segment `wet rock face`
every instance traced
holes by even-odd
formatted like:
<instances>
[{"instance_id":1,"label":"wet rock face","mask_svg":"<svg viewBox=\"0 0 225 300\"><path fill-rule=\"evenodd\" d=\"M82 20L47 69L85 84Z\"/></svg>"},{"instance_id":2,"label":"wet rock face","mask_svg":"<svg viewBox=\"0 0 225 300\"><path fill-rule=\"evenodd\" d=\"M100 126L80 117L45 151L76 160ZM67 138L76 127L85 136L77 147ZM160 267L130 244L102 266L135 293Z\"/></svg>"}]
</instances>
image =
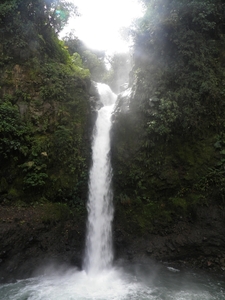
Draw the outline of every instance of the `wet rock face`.
<instances>
[{"instance_id":1,"label":"wet rock face","mask_svg":"<svg viewBox=\"0 0 225 300\"><path fill-rule=\"evenodd\" d=\"M76 217L72 220L57 220L42 218L42 211L37 208L30 207L24 208L1 206L0 211L0 263L0 282L10 282L19 279L27 278L42 273L45 268L50 265L55 266L67 265L81 268L82 262L84 244L85 228L85 218L83 218L84 222Z\"/></svg>"},{"instance_id":2,"label":"wet rock face","mask_svg":"<svg viewBox=\"0 0 225 300\"><path fill-rule=\"evenodd\" d=\"M115 107L114 112L114 119L115 119L117 115L121 113L121 114L125 114L129 112L130 106L130 104L131 90L132 92L131 88L126 88L128 89L123 90L118 96Z\"/></svg>"},{"instance_id":3,"label":"wet rock face","mask_svg":"<svg viewBox=\"0 0 225 300\"><path fill-rule=\"evenodd\" d=\"M82 268L82 263L85 238L85 217L79 220L75 217L71 219L59 221L40 219L41 212L36 208L21 208L2 206L0 208L0 282L8 282L41 274L46 266L50 265ZM135 234L135 227L132 232L125 230L125 220L120 220L116 219L114 225L114 237L115 259L122 258L134 262L138 262L145 258L149 258L153 260L167 262L176 265L205 269L210 271L225 272L224 210L215 206L208 207L200 207L196 210L196 214L195 218L180 218L166 227L159 223L156 230L150 234L140 235Z\"/></svg>"},{"instance_id":4,"label":"wet rock face","mask_svg":"<svg viewBox=\"0 0 225 300\"><path fill-rule=\"evenodd\" d=\"M167 227L161 226L159 223L156 232L141 237L139 236L135 237L130 233L124 231L123 228L124 224L121 222L115 226L115 243L117 256L121 257L122 256L128 260L137 261L143 257L147 257L158 260L170 262L177 262L182 265L185 265L197 268L202 268L214 271L221 272L225 272L225 248L224 225L224 209L216 206L211 206L209 207L198 207L196 210L196 214L195 218L182 218Z\"/></svg>"}]
</instances>

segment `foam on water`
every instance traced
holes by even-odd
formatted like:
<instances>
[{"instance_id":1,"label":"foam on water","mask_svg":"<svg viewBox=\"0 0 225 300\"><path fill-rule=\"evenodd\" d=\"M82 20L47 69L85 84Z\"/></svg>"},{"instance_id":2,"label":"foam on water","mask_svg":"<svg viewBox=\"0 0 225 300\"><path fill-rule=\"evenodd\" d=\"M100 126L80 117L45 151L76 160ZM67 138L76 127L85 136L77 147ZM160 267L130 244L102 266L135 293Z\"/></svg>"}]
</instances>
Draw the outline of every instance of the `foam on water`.
<instances>
[{"instance_id":1,"label":"foam on water","mask_svg":"<svg viewBox=\"0 0 225 300\"><path fill-rule=\"evenodd\" d=\"M9 300L63 300L105 300L128 299L139 292L140 284L135 281L129 283L128 279L122 278L122 274L118 271L112 268L111 270L103 272L97 276L88 275L85 271L78 272L76 271L72 273L63 274L55 276L44 276L27 280L18 281L18 283L6 285L0 287L0 299Z\"/></svg>"},{"instance_id":2,"label":"foam on water","mask_svg":"<svg viewBox=\"0 0 225 300\"><path fill-rule=\"evenodd\" d=\"M179 273L173 273L169 281L167 280L169 273L165 270L156 277L146 273L144 278L134 271L130 272L125 269L111 268L112 269L103 271L96 276L88 274L84 271L71 270L67 272L33 278L19 281L15 283L0 286L0 299L9 300L220 300L225 299L224 283L213 281L193 275L182 278Z\"/></svg>"}]
</instances>

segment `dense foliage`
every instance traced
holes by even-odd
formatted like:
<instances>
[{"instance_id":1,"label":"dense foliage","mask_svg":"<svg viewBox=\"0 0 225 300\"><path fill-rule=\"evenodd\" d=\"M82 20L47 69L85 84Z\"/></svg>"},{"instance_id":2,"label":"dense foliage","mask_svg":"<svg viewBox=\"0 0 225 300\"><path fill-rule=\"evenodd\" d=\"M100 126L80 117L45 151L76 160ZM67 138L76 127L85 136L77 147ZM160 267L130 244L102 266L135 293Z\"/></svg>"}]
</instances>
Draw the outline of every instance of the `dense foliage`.
<instances>
[{"instance_id":1,"label":"dense foliage","mask_svg":"<svg viewBox=\"0 0 225 300\"><path fill-rule=\"evenodd\" d=\"M109 55L104 51L89 49L82 41L70 34L70 35L64 38L65 45L67 46L70 53L76 61L80 60L85 68L90 69L91 79L97 82L103 82L109 85L113 91L118 94L120 91L120 86L129 81L129 72L131 68L131 60L130 53L114 53Z\"/></svg>"},{"instance_id":2,"label":"dense foliage","mask_svg":"<svg viewBox=\"0 0 225 300\"><path fill-rule=\"evenodd\" d=\"M67 1L23 0L7 0L0 3L0 26L1 34L5 38L1 40L0 103L0 158L1 162L0 179L0 201L16 202L21 200L30 203L37 201L66 201L70 204L74 203L77 208L84 204L85 191L87 183L87 176L89 155L88 122L89 115L88 88L90 84L89 72L82 63L71 56L62 42L57 39L57 32L64 26L72 6Z\"/></svg>"},{"instance_id":3,"label":"dense foliage","mask_svg":"<svg viewBox=\"0 0 225 300\"><path fill-rule=\"evenodd\" d=\"M169 133L174 130L179 129L186 133L191 132L192 134L200 129L204 130L205 125L214 127L223 116L224 106L224 53L224 1L197 1L149 1L147 13L139 24L139 29L135 35L135 51L136 71L134 75L137 85L138 101L139 109L145 111L149 127L149 132Z\"/></svg>"},{"instance_id":4,"label":"dense foliage","mask_svg":"<svg viewBox=\"0 0 225 300\"><path fill-rule=\"evenodd\" d=\"M91 77L91 79L97 82L104 82L108 72L106 68L105 61L105 51L101 51L90 49L80 40L72 34L70 34L70 35L64 38L65 44L68 48L68 50L73 57L81 62L85 68L89 69Z\"/></svg>"},{"instance_id":5,"label":"dense foliage","mask_svg":"<svg viewBox=\"0 0 225 300\"><path fill-rule=\"evenodd\" d=\"M47 55L53 58L55 57L64 62L64 56L60 51L60 46L58 43L55 33L57 33L61 30L68 20L70 12L76 14L76 9L70 2L61 0L3 0L0 4L0 19L1 55L4 56L4 60L9 61L20 62L34 56L40 58Z\"/></svg>"},{"instance_id":6,"label":"dense foliage","mask_svg":"<svg viewBox=\"0 0 225 300\"><path fill-rule=\"evenodd\" d=\"M114 118L113 137L113 155L115 191L118 213L128 220L128 225L139 223L139 229L145 232L153 227L158 222L168 222L183 214L194 214L195 205L211 202L223 204L225 195L224 168L225 139L224 135L225 117L225 92L224 85L225 63L224 57L225 29L225 3L221 0L195 0L189 1L177 0L169 1L165 0L159 1L149 0L144 2L146 6L146 14L138 21L134 35L134 68L132 73L130 105L130 110L127 114L117 113ZM118 105L122 105L122 99Z\"/></svg>"}]
</instances>

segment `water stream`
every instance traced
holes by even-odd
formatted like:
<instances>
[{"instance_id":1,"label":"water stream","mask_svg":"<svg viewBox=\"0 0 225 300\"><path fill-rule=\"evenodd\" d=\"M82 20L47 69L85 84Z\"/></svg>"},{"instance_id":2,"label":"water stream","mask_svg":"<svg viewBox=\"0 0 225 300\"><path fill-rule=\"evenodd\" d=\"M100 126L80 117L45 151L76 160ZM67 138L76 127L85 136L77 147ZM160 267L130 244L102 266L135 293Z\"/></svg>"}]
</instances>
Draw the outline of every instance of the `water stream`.
<instances>
[{"instance_id":1,"label":"water stream","mask_svg":"<svg viewBox=\"0 0 225 300\"><path fill-rule=\"evenodd\" d=\"M112 230L111 226L113 218L113 213L111 183L111 175L112 173L109 156L110 146L110 137L111 115L116 97L106 85L102 84L98 84L99 92L101 96L101 100L104 106L99 110L94 131L92 147L93 159L93 164L90 171L89 186L88 214L86 248L83 271L72 268L68 270L60 272L57 267L51 271L47 269L45 275L24 280L19 280L14 283L0 285L0 299L3 300L220 300L225 299L225 283L222 277L211 277L206 274L180 270L162 265L154 265L150 262L146 261L138 264L128 264L112 265L113 258L112 235Z\"/></svg>"},{"instance_id":2,"label":"water stream","mask_svg":"<svg viewBox=\"0 0 225 300\"><path fill-rule=\"evenodd\" d=\"M89 185L88 216L87 239L86 243L85 270L89 273L93 273L95 274L110 267L113 259L112 242L112 231L111 226L113 218L112 192L111 189L111 166L109 157L110 147L110 138L111 116L117 96L112 92L108 85L98 83L98 89L101 102L104 106L100 109L99 109L93 135L92 154L92 158L93 164L90 172Z\"/></svg>"}]
</instances>

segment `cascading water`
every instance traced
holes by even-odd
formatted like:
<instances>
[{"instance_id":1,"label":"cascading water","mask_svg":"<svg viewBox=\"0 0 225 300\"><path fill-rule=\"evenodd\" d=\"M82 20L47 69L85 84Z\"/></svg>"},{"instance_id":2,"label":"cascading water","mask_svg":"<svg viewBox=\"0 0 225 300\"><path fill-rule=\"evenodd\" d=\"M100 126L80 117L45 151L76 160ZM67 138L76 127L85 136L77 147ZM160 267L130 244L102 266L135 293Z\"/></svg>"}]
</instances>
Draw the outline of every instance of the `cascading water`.
<instances>
[{"instance_id":1,"label":"cascading water","mask_svg":"<svg viewBox=\"0 0 225 300\"><path fill-rule=\"evenodd\" d=\"M113 257L112 244L112 230L111 225L113 217L112 192L111 189L111 175L112 173L109 155L110 149L110 139L111 115L116 98L116 96L107 85L98 83L97 87L100 95L100 100L103 105L103 107L99 109L93 134L92 155L93 164L90 172L89 183L88 216L85 262L85 270L89 273L97 273L107 268L111 265Z\"/></svg>"}]
</instances>

